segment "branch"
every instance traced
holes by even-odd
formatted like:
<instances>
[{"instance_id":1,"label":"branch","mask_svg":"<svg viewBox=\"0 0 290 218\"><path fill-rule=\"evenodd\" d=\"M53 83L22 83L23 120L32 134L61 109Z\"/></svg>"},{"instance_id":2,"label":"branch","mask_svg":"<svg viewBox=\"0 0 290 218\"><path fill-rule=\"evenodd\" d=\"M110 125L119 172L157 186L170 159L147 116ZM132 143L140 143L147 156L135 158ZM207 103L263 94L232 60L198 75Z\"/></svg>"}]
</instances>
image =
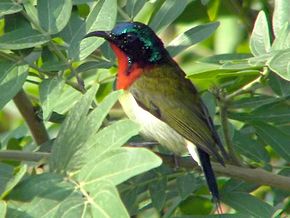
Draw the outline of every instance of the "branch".
<instances>
[{"instance_id":1,"label":"branch","mask_svg":"<svg viewBox=\"0 0 290 218\"><path fill-rule=\"evenodd\" d=\"M43 159L48 159L48 158L50 155L50 153L42 152L30 152L14 150L3 150L1 151L0 152L0 160L8 160L25 161L32 161L37 162Z\"/></svg>"},{"instance_id":2,"label":"branch","mask_svg":"<svg viewBox=\"0 0 290 218\"><path fill-rule=\"evenodd\" d=\"M216 162L212 162L213 170L218 174L247 182L254 183L260 185L265 185L280 189L287 191L290 191L290 178L285 176L277 175L259 168L253 169L244 167L236 166L228 164L224 167ZM177 157L177 161L180 167L185 168L189 170L196 169L201 169L192 161L191 157L185 158ZM157 154L162 158L163 162L173 167L174 167L176 163L172 156L169 155Z\"/></svg>"},{"instance_id":3,"label":"branch","mask_svg":"<svg viewBox=\"0 0 290 218\"><path fill-rule=\"evenodd\" d=\"M26 122L35 141L38 145L42 144L50 139L49 138L49 137L45 127L43 123L36 115L32 104L23 89L19 91L19 92L14 98L13 100L16 106L20 112Z\"/></svg>"}]
</instances>

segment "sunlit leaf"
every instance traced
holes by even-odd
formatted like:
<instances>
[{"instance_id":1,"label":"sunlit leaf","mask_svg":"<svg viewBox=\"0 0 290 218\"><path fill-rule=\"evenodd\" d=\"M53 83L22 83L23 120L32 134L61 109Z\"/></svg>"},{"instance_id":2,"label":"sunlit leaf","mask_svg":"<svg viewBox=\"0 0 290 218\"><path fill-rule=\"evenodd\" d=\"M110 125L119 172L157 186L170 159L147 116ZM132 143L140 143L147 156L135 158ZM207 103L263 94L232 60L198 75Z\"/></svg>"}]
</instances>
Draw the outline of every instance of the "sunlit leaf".
<instances>
[{"instance_id":1,"label":"sunlit leaf","mask_svg":"<svg viewBox=\"0 0 290 218\"><path fill-rule=\"evenodd\" d=\"M268 26L267 19L265 13L266 12L260 11L255 22L254 28L250 39L250 46L252 53L256 56L262 55L270 51L270 47L271 47L270 43L270 39Z\"/></svg>"},{"instance_id":2,"label":"sunlit leaf","mask_svg":"<svg viewBox=\"0 0 290 218\"><path fill-rule=\"evenodd\" d=\"M279 33L281 29L282 29L286 22L290 23L289 10L290 12L290 1L288 0L275 0L274 3L275 1L273 16L272 20L273 24L273 27L274 33L277 37Z\"/></svg>"},{"instance_id":3,"label":"sunlit leaf","mask_svg":"<svg viewBox=\"0 0 290 218\"><path fill-rule=\"evenodd\" d=\"M290 48L288 49L279 51L276 55L273 56L273 57L268 64L271 70L272 70L275 72L284 79L290 81Z\"/></svg>"}]
</instances>

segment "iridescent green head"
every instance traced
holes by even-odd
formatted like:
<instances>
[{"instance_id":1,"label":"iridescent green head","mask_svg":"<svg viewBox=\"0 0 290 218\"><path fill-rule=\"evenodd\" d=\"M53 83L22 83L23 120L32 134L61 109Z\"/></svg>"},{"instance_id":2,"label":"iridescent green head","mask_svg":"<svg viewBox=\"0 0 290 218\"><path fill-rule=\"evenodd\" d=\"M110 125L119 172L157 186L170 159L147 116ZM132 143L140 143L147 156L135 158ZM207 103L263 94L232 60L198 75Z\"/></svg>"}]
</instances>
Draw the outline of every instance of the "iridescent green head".
<instances>
[{"instance_id":1,"label":"iridescent green head","mask_svg":"<svg viewBox=\"0 0 290 218\"><path fill-rule=\"evenodd\" d=\"M102 31L97 31L89 33L86 37L95 36L102 37L115 45L123 51L128 57L130 61L145 64L156 64L160 63L165 60L168 54L164 47L162 42L150 27L142 23L138 22L125 22L117 25L113 30L108 32Z\"/></svg>"}]
</instances>

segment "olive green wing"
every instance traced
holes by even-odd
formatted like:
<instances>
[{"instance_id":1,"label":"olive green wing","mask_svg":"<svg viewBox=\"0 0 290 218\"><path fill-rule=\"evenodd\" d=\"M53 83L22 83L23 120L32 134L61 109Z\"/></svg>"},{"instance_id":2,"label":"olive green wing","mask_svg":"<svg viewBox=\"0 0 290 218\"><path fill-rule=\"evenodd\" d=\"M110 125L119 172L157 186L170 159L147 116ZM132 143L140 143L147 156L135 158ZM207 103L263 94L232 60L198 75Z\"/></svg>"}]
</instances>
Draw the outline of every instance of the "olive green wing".
<instances>
[{"instance_id":1,"label":"olive green wing","mask_svg":"<svg viewBox=\"0 0 290 218\"><path fill-rule=\"evenodd\" d=\"M220 153L225 151L220 148L221 144L218 137L206 108L202 102L196 90L189 80L185 79L183 72L177 72L170 68L164 68L154 69L154 71L145 74L133 84L130 90L139 105L152 114L169 125L185 138L209 154L214 156L219 162L223 163L223 159Z\"/></svg>"}]
</instances>

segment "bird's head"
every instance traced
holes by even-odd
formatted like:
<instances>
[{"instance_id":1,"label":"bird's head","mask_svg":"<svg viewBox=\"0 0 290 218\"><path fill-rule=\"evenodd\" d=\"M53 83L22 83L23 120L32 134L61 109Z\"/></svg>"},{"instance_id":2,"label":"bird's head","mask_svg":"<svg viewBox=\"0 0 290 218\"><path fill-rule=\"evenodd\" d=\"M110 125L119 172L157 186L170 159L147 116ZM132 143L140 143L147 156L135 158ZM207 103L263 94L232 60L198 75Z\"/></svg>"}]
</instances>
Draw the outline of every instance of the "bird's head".
<instances>
[{"instance_id":1,"label":"bird's head","mask_svg":"<svg viewBox=\"0 0 290 218\"><path fill-rule=\"evenodd\" d=\"M168 56L168 53L164 47L162 42L150 27L142 23L138 22L125 22L117 25L113 30L109 31L96 31L88 33L85 37L101 37L107 40L110 44L118 60L118 70L117 89L126 89L143 73L145 68L152 67L153 65L160 64L165 61Z\"/></svg>"},{"instance_id":2,"label":"bird's head","mask_svg":"<svg viewBox=\"0 0 290 218\"><path fill-rule=\"evenodd\" d=\"M86 35L86 37L90 37L94 36L103 38L110 42L111 44L119 49L129 58L132 63L138 63L141 65L152 64L156 64L161 62L166 54L167 54L162 42L150 27L142 23L138 22L126 22L118 24L112 31L98 31L92 32Z\"/></svg>"}]
</instances>

